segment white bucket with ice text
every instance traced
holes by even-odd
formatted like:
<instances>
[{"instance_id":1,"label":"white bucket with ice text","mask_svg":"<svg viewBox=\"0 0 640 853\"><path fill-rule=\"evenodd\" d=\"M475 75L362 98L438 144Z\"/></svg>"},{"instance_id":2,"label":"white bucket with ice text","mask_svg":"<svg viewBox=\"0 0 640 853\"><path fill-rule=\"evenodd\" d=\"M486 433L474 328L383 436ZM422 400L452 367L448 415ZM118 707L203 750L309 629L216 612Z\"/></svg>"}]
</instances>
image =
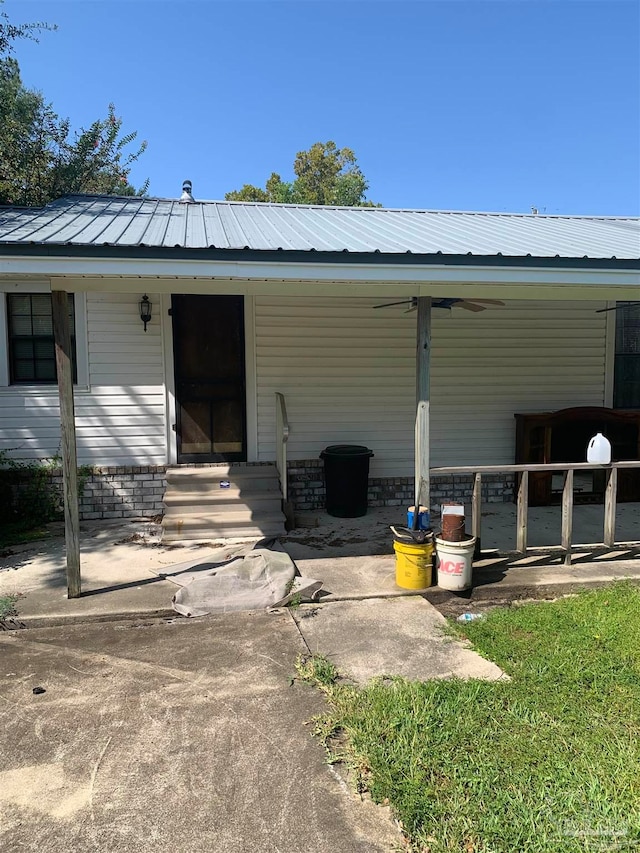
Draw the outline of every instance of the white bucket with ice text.
<instances>
[{"instance_id":1,"label":"white bucket with ice text","mask_svg":"<svg viewBox=\"0 0 640 853\"><path fill-rule=\"evenodd\" d=\"M464 591L472 586L472 564L476 541L474 536L459 542L452 542L444 540L436 536L435 539L438 562L437 577L437 583L440 588L455 591Z\"/></svg>"}]
</instances>

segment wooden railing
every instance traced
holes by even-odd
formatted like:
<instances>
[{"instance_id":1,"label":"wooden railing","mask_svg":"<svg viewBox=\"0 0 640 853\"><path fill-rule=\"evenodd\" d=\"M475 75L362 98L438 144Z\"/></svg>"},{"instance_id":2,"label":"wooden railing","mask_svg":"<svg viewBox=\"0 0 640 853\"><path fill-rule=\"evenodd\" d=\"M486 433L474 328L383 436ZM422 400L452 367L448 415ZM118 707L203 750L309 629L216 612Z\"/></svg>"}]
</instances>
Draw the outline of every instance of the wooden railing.
<instances>
[{"instance_id":1,"label":"wooden railing","mask_svg":"<svg viewBox=\"0 0 640 853\"><path fill-rule=\"evenodd\" d=\"M430 468L430 477L473 475L474 481L471 505L472 509L472 535L480 541L481 535L481 505L482 475L487 474L520 474L520 480L517 494L516 533L516 550L524 554L527 548L528 518L529 474L533 472L554 473L564 473L564 482L562 496L562 521L561 546L565 553L564 561L566 566L571 564L573 524L574 476L575 471L603 470L607 472L607 483L604 496L604 519L603 542L606 547L613 548L615 544L615 529L618 469L640 469L640 461L621 461L607 465L588 463L562 463Z\"/></svg>"},{"instance_id":2,"label":"wooden railing","mask_svg":"<svg viewBox=\"0 0 640 853\"><path fill-rule=\"evenodd\" d=\"M281 393L275 392L276 404L276 465L280 479L283 500L286 504L288 498L287 459L286 447L289 435L289 425L287 416L285 398Z\"/></svg>"}]
</instances>

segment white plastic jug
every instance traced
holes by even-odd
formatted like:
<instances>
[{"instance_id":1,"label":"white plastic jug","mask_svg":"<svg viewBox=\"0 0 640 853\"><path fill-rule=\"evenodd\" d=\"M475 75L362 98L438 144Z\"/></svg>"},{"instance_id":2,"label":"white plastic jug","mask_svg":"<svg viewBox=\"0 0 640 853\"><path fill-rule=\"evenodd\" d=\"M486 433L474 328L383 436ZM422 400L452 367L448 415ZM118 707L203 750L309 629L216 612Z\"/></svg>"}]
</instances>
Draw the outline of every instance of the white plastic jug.
<instances>
[{"instance_id":1,"label":"white plastic jug","mask_svg":"<svg viewBox=\"0 0 640 853\"><path fill-rule=\"evenodd\" d=\"M608 439L601 433L597 433L589 442L587 450L587 462L599 464L609 464L611 461L611 445Z\"/></svg>"}]
</instances>

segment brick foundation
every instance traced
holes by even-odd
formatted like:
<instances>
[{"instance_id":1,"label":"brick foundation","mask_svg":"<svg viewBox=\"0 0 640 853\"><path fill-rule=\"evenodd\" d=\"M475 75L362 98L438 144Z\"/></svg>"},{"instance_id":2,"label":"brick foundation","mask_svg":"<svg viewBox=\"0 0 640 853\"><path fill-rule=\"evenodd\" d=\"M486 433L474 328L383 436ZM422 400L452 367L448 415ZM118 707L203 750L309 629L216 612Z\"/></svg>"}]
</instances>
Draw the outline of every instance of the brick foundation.
<instances>
[{"instance_id":1,"label":"brick foundation","mask_svg":"<svg viewBox=\"0 0 640 853\"><path fill-rule=\"evenodd\" d=\"M81 520L97 520L142 517L153 517L163 512L163 498L166 487L166 466L110 466L79 470L79 511ZM52 475L52 484L57 490L62 491L62 472L57 472Z\"/></svg>"},{"instance_id":2,"label":"brick foundation","mask_svg":"<svg viewBox=\"0 0 640 853\"><path fill-rule=\"evenodd\" d=\"M81 520L95 520L143 517L150 518L163 513L163 498L166 488L166 466L117 466L80 469L79 480L80 501L79 506ZM297 511L325 509L324 465L321 459L288 462L289 500ZM414 477L369 478L368 501L370 507L410 506L414 499ZM431 509L437 511L442 501L451 499L469 504L473 488L473 475L434 477L431 482ZM507 474L483 475L482 484L482 503L513 501L514 496L514 476ZM51 476L52 487L62 496L62 471L56 471Z\"/></svg>"},{"instance_id":3,"label":"brick foundation","mask_svg":"<svg viewBox=\"0 0 640 853\"><path fill-rule=\"evenodd\" d=\"M297 511L324 509L325 503L325 491L323 461L313 460L292 461L288 462L288 483L289 499ZM368 501L370 507L410 505L414 502L414 477L398 477L396 478L369 478ZM442 501L451 500L469 503L473 489L473 475L468 475L456 476L436 477L431 480L431 510L438 510ZM514 496L514 475L504 474L483 475L482 482L482 502L489 503L512 501Z\"/></svg>"}]
</instances>

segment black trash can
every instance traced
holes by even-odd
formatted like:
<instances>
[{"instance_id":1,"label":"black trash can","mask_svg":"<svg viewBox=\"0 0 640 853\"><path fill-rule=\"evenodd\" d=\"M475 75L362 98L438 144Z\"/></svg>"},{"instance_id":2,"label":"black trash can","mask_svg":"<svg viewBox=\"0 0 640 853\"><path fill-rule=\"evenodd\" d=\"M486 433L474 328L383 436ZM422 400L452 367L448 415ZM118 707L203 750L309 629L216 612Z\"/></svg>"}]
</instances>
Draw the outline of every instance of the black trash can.
<instances>
[{"instance_id":1,"label":"black trash can","mask_svg":"<svg viewBox=\"0 0 640 853\"><path fill-rule=\"evenodd\" d=\"M325 448L320 455L324 462L326 494L326 509L329 515L341 518L353 518L363 516L367 513L369 462L374 453L363 445L333 445Z\"/></svg>"}]
</instances>

